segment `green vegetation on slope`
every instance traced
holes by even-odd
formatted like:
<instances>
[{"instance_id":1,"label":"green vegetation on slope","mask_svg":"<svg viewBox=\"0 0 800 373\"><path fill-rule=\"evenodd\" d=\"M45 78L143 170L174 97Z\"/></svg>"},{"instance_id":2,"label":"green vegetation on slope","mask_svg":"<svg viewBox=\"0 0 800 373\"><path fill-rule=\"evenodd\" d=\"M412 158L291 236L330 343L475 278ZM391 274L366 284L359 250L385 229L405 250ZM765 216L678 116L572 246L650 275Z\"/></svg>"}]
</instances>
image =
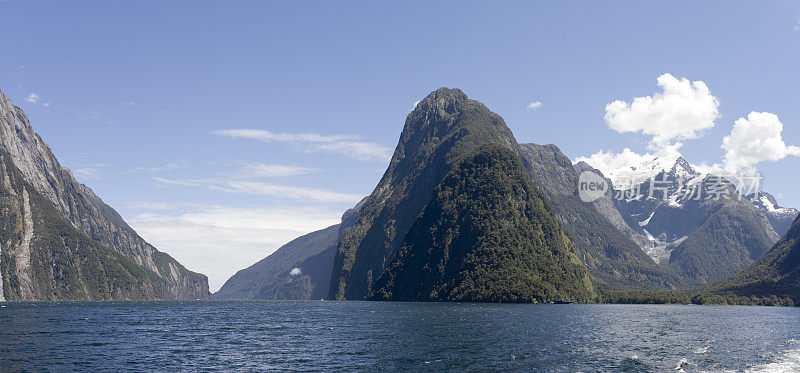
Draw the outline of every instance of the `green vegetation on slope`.
<instances>
[{"instance_id":1,"label":"green vegetation on slope","mask_svg":"<svg viewBox=\"0 0 800 373\"><path fill-rule=\"evenodd\" d=\"M570 241L563 232L552 208L544 195L531 181L517 154L498 145L486 145L449 172L407 234L401 248L384 274L379 277L370 298L377 300L422 301L538 302L546 302L559 298L586 302L594 298L594 289L586 269L577 257Z\"/></svg>"},{"instance_id":2,"label":"green vegetation on slope","mask_svg":"<svg viewBox=\"0 0 800 373\"><path fill-rule=\"evenodd\" d=\"M758 219L759 212L747 201L739 202L733 197L731 201L719 201L709 208L701 225L673 250L669 259L669 267L693 284L704 284L728 278L744 270L773 246L774 241L765 229L766 223Z\"/></svg>"},{"instance_id":3,"label":"green vegetation on slope","mask_svg":"<svg viewBox=\"0 0 800 373\"><path fill-rule=\"evenodd\" d=\"M759 260L744 271L728 279L682 291L602 291L601 301L609 303L657 303L743 305L794 306L800 305L800 217L798 217L786 235L768 252Z\"/></svg>"},{"instance_id":4,"label":"green vegetation on slope","mask_svg":"<svg viewBox=\"0 0 800 373\"><path fill-rule=\"evenodd\" d=\"M796 304L800 305L800 217L798 217L784 237L768 252L760 259L745 271L733 277L710 286L711 290L716 293L730 293L739 296L755 297L772 296L791 299Z\"/></svg>"}]
</instances>

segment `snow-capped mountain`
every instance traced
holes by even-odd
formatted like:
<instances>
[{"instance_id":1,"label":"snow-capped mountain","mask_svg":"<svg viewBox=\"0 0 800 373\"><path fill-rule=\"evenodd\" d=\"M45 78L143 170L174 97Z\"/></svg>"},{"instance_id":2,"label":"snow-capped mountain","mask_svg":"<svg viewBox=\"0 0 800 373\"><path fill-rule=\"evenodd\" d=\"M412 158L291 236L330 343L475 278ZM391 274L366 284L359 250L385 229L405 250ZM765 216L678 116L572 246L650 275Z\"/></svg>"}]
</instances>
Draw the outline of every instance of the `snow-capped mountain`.
<instances>
[{"instance_id":1,"label":"snow-capped mountain","mask_svg":"<svg viewBox=\"0 0 800 373\"><path fill-rule=\"evenodd\" d=\"M794 208L780 207L776 200L771 194L762 191L756 194L748 195L748 199L752 201L759 210L766 215L778 235L784 236L800 212Z\"/></svg>"},{"instance_id":2,"label":"snow-capped mountain","mask_svg":"<svg viewBox=\"0 0 800 373\"><path fill-rule=\"evenodd\" d=\"M610 179L613 191L601 209L595 201L595 206L610 220L619 222L620 215L630 229L621 229L657 262L671 267L691 281L701 283L732 275L758 259L788 228L797 215L797 210L778 206L774 198L766 192L746 193L751 186L738 179L738 187L729 178L699 171L681 156L674 158L655 158L623 172L618 169L613 171L615 177ZM609 201L615 209L608 208Z\"/></svg>"}]
</instances>

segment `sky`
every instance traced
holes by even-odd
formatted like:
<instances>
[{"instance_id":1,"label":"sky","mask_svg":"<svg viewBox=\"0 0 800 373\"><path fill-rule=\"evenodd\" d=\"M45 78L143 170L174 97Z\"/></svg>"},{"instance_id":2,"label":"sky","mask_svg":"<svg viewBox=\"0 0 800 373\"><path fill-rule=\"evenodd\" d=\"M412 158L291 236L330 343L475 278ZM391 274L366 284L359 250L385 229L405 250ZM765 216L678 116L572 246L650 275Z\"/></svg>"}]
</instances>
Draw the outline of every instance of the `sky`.
<instances>
[{"instance_id":1,"label":"sky","mask_svg":"<svg viewBox=\"0 0 800 373\"><path fill-rule=\"evenodd\" d=\"M558 145L570 159L591 159L616 165L634 156L678 152L692 163L721 168L757 167L764 176L763 186L785 206L800 207L797 172L800 167L800 107L797 94L800 81L800 1L572 2L318 2L72 1L0 0L0 89L28 114L33 126L63 164L125 218L142 237L192 270L207 274L213 292L230 276L264 257L294 237L338 223L341 214L371 192L380 179L413 104L441 86L460 89L502 116L519 141ZM748 139L762 137L760 149L747 148Z\"/></svg>"}]
</instances>

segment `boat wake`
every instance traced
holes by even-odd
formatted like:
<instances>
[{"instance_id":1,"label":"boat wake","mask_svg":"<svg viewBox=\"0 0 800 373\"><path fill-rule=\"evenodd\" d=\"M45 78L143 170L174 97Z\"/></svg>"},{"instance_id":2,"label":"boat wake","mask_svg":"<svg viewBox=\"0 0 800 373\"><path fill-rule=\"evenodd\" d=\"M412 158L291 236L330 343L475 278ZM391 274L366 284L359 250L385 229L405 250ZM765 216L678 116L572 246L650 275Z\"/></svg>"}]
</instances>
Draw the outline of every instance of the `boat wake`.
<instances>
[{"instance_id":1,"label":"boat wake","mask_svg":"<svg viewBox=\"0 0 800 373\"><path fill-rule=\"evenodd\" d=\"M787 342L790 347L791 348L778 357L775 362L755 366L747 371L753 373L768 372L772 373L791 372L796 372L800 371L800 341L796 340L791 340Z\"/></svg>"}]
</instances>

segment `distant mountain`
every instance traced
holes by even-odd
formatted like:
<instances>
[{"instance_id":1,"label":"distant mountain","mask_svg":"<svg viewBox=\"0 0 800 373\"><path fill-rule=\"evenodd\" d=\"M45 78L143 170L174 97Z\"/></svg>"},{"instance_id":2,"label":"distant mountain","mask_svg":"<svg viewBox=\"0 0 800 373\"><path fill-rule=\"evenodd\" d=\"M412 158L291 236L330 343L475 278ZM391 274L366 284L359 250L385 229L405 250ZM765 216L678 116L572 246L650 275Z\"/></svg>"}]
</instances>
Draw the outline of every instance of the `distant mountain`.
<instances>
[{"instance_id":1,"label":"distant mountain","mask_svg":"<svg viewBox=\"0 0 800 373\"><path fill-rule=\"evenodd\" d=\"M329 291L333 261L340 237L346 229L352 226L359 211L365 200L363 200L355 207L344 213L341 223L324 229L307 234L291 241L260 261L245 269L241 270L231 277L213 297L217 299L255 299L278 300L304 300L325 298Z\"/></svg>"},{"instance_id":2,"label":"distant mountain","mask_svg":"<svg viewBox=\"0 0 800 373\"><path fill-rule=\"evenodd\" d=\"M213 299L317 299L324 298L328 291L333 258L338 241L339 224L304 235L289 242L265 258L249 267L239 271L227 281L218 292L213 295ZM319 257L318 265L310 265L306 261L313 257ZM324 288L323 294L317 294ZM324 283L317 287L320 282Z\"/></svg>"},{"instance_id":3,"label":"distant mountain","mask_svg":"<svg viewBox=\"0 0 800 373\"><path fill-rule=\"evenodd\" d=\"M432 197L406 235L400 248L382 275L377 279L369 298L377 300L414 301L542 302L563 298L586 302L594 298L594 289L585 266L578 258L570 241L563 232L553 209L544 195L532 182L518 155L506 147L492 144L483 146L457 164L437 186Z\"/></svg>"},{"instance_id":4,"label":"distant mountain","mask_svg":"<svg viewBox=\"0 0 800 373\"><path fill-rule=\"evenodd\" d=\"M623 228L632 232L614 207L608 208L619 217L610 219L599 212L603 207L599 199L594 204L581 201L578 195L579 172L593 170L585 164L573 166L572 162L554 145L521 144L523 159L528 162L531 176L545 191L566 231L574 244L578 254L596 280L614 287L657 288L679 288L683 282L668 270L659 266L641 250L640 246L622 232ZM613 224L612 219L619 223Z\"/></svg>"},{"instance_id":5,"label":"distant mountain","mask_svg":"<svg viewBox=\"0 0 800 373\"><path fill-rule=\"evenodd\" d=\"M69 170L61 166L49 148L34 131L22 110L14 106L8 97L0 91L0 146L8 175L3 177L11 184L4 184L3 192L9 209L22 207L16 221L3 213L5 225L0 228L2 253L0 266L6 298L16 300L57 299L209 299L207 277L188 270L167 254L158 251L136 234L111 207L107 205L86 186L77 182ZM20 228L25 232L21 241L12 239ZM99 263L99 269L93 270L81 266L90 263ZM73 241L60 243L58 237L65 239L66 235L73 237ZM127 260L119 260L119 255L107 255L106 250L119 254ZM80 251L91 246L98 249L92 252ZM30 206L34 219L32 221L25 206ZM28 194L28 201L15 199ZM130 264L137 266L139 270L131 269ZM19 181L11 175L19 175ZM61 291L47 289L71 289ZM57 241L47 241L48 237Z\"/></svg>"},{"instance_id":6,"label":"distant mountain","mask_svg":"<svg viewBox=\"0 0 800 373\"><path fill-rule=\"evenodd\" d=\"M453 168L480 147L487 144L495 144L519 154L519 147L513 135L500 116L492 112L481 103L470 99L461 90L441 88L424 98L408 116L398 144L387 170L360 213L354 226L345 232L340 241L335 259L329 298L357 300L367 296L373 285L400 248L413 223L434 195L435 188Z\"/></svg>"},{"instance_id":7,"label":"distant mountain","mask_svg":"<svg viewBox=\"0 0 800 373\"><path fill-rule=\"evenodd\" d=\"M610 201L614 207L600 210L609 220L621 216L630 230L622 229L628 236L637 241L654 260L670 268L690 284L701 284L720 280L733 275L750 265L771 247L779 237L774 227L781 227L789 216L796 217L796 211L777 207L760 201L742 196L731 182L723 177L698 172L683 157L677 157L671 165L663 161L654 160L635 170L631 180L640 180L645 176L650 177L638 184L632 182L624 188L616 189ZM761 200L768 201L769 194L763 193ZM646 237L648 242L643 242L642 237Z\"/></svg>"},{"instance_id":8,"label":"distant mountain","mask_svg":"<svg viewBox=\"0 0 800 373\"><path fill-rule=\"evenodd\" d=\"M669 266L693 283L708 283L729 277L743 270L764 254L777 240L774 232L764 216L750 203L740 201L735 197L731 199L709 204L705 207L698 227L677 245L670 254Z\"/></svg>"},{"instance_id":9,"label":"distant mountain","mask_svg":"<svg viewBox=\"0 0 800 373\"><path fill-rule=\"evenodd\" d=\"M794 222L786 234L777 244L755 263L743 272L729 279L711 286L715 293L728 293L745 297L769 297L788 298L792 299L795 305L800 304L800 216Z\"/></svg>"}]
</instances>

